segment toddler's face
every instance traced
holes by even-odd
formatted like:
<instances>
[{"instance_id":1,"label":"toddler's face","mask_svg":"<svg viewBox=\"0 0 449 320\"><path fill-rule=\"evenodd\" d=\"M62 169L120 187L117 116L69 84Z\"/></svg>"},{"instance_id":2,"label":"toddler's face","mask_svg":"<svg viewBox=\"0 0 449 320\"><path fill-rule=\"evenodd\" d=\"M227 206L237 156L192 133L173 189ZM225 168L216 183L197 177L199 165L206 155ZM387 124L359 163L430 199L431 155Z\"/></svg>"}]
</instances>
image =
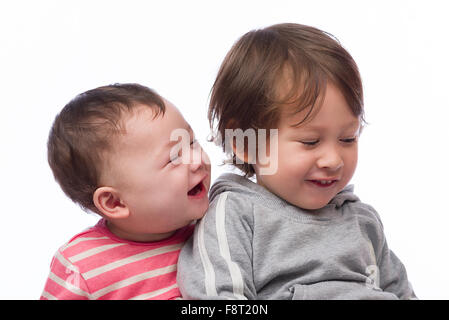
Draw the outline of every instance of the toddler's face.
<instances>
[{"instance_id":1,"label":"toddler's face","mask_svg":"<svg viewBox=\"0 0 449 320\"><path fill-rule=\"evenodd\" d=\"M210 185L210 163L207 155L194 139L193 131L181 114L170 102L164 100L166 107L166 112L153 119L153 111L147 107L142 107L126 121L126 133L119 138L114 155L109 163L110 170L104 176L110 186L115 188L119 191L121 200L127 205L130 211L130 216L126 224L127 231L138 234L160 234L173 231L188 224L193 220L201 218L205 213L208 207L208 192ZM178 142L170 140L173 131L181 129L187 134L188 141L184 141L188 146L178 153L183 161L170 162L170 152Z\"/></svg>"},{"instance_id":2,"label":"toddler's face","mask_svg":"<svg viewBox=\"0 0 449 320\"><path fill-rule=\"evenodd\" d=\"M342 94L334 85L328 84L322 107L315 114L312 119L296 127L291 127L303 120L308 110L304 110L292 117L290 113L283 113L279 122L278 140L277 171L272 175L259 175L261 166L256 164L255 167L258 183L287 201L299 207L306 209L318 209L323 207L339 192L346 186L352 177L356 167L358 155L358 138L360 130L360 120L353 115ZM270 161L275 161L276 157L270 156Z\"/></svg>"}]
</instances>

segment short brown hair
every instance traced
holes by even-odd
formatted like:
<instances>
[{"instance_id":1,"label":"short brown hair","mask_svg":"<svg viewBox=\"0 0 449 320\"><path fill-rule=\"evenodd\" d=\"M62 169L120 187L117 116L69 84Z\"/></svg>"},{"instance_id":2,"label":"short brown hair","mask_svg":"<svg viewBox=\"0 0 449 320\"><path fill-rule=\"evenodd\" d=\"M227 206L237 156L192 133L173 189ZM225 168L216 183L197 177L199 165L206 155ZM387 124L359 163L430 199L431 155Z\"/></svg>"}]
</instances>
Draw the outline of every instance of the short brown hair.
<instances>
[{"instance_id":1,"label":"short brown hair","mask_svg":"<svg viewBox=\"0 0 449 320\"><path fill-rule=\"evenodd\" d=\"M124 131L123 115L139 106L148 106L154 110L154 117L165 113L165 105L163 99L153 90L138 84L115 84L97 88L80 94L68 103L56 117L50 131L47 147L49 164L57 181L66 195L85 210L99 213L93 202L93 194L99 186L98 182L105 152L110 151L113 146L112 138Z\"/></svg>"},{"instance_id":2,"label":"short brown hair","mask_svg":"<svg viewBox=\"0 0 449 320\"><path fill-rule=\"evenodd\" d=\"M277 127L280 116L280 105L294 105L297 112L310 108L304 121L311 115L315 104L323 94L328 80L340 89L353 113L363 121L363 92L361 78L356 63L350 55L333 36L316 28L298 24L286 23L248 32L235 43L223 61L212 89L208 115L211 129L214 129L214 122L217 121L214 138L221 143L223 150L225 150L225 129L268 129ZM289 93L280 98L279 87L287 69L292 73L288 75L293 83ZM252 176L255 172L251 164L246 163L242 164L236 163L235 154L230 161L248 176ZM297 95L301 88L301 95Z\"/></svg>"}]
</instances>

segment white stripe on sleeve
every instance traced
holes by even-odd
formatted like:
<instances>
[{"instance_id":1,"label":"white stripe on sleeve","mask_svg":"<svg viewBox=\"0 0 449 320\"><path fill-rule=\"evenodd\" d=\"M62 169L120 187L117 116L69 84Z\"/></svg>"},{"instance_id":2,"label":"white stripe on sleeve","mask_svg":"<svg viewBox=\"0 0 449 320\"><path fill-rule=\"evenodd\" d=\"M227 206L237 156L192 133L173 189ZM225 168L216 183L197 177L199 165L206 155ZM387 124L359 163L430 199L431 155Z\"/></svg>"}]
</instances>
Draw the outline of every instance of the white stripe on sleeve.
<instances>
[{"instance_id":1,"label":"white stripe on sleeve","mask_svg":"<svg viewBox=\"0 0 449 320\"><path fill-rule=\"evenodd\" d=\"M90 294L84 291L78 287L74 285L70 282L62 279L56 275L52 272L50 272L49 277L52 280L62 287L75 294L81 296L85 297L90 298Z\"/></svg>"},{"instance_id":2,"label":"white stripe on sleeve","mask_svg":"<svg viewBox=\"0 0 449 320\"><path fill-rule=\"evenodd\" d=\"M226 262L228 266L232 281L233 285L233 292L234 296L238 299L247 299L244 295L244 285L242 275L239 266L231 259L229 245L227 239L225 224L225 205L227 197L227 191L226 193L221 194L218 200L216 212L216 223L217 237L219 245L220 253Z\"/></svg>"},{"instance_id":3,"label":"white stripe on sleeve","mask_svg":"<svg viewBox=\"0 0 449 320\"><path fill-rule=\"evenodd\" d=\"M165 288L160 289L147 293L131 298L129 299L132 300L146 300L157 296L167 292L178 287L178 286L176 283L172 285ZM181 299L180 297L179 299Z\"/></svg>"},{"instance_id":4,"label":"white stripe on sleeve","mask_svg":"<svg viewBox=\"0 0 449 320\"><path fill-rule=\"evenodd\" d=\"M113 270L122 266L149 258L158 255L178 250L180 250L183 244L184 243L169 245L157 248L157 249L150 250L122 259L113 262L99 267L91 270L82 274L83 278L87 280L106 272Z\"/></svg>"},{"instance_id":5,"label":"white stripe on sleeve","mask_svg":"<svg viewBox=\"0 0 449 320\"><path fill-rule=\"evenodd\" d=\"M205 217L200 222L198 227L197 240L200 257L204 269L205 275L205 287L207 296L218 296L215 285L215 273L213 267L209 258L207 252L204 239L204 225Z\"/></svg>"},{"instance_id":6,"label":"white stripe on sleeve","mask_svg":"<svg viewBox=\"0 0 449 320\"><path fill-rule=\"evenodd\" d=\"M100 253L114 248L120 246L127 245L127 243L119 243L117 244L109 244L101 246L95 247L91 249L84 251L76 255L69 257L69 260L73 263L77 262L81 260Z\"/></svg>"},{"instance_id":7,"label":"white stripe on sleeve","mask_svg":"<svg viewBox=\"0 0 449 320\"><path fill-rule=\"evenodd\" d=\"M171 265L139 274L114 283L97 291L91 294L93 299L98 299L107 294L114 291L136 283L141 281L155 277L173 272L177 270L177 265Z\"/></svg>"}]
</instances>

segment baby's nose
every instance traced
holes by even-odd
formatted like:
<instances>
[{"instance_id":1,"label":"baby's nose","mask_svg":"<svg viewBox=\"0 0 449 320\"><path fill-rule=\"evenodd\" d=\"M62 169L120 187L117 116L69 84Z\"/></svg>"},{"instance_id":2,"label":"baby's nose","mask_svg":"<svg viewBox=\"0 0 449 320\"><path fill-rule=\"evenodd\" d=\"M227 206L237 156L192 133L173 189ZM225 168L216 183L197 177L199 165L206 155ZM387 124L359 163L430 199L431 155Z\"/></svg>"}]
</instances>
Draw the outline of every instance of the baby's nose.
<instances>
[{"instance_id":1,"label":"baby's nose","mask_svg":"<svg viewBox=\"0 0 449 320\"><path fill-rule=\"evenodd\" d=\"M201 168L204 164L204 156L208 157L207 156L200 146L192 149L190 160L190 167L192 171L196 171Z\"/></svg>"}]
</instances>

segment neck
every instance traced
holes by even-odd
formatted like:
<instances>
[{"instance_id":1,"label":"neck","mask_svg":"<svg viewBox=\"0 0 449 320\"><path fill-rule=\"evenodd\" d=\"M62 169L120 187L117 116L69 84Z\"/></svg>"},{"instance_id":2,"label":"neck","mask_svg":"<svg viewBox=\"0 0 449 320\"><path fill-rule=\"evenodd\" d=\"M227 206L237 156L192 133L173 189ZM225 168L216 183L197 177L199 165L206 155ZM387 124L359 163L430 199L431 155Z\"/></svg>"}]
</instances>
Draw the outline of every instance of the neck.
<instances>
[{"instance_id":1,"label":"neck","mask_svg":"<svg viewBox=\"0 0 449 320\"><path fill-rule=\"evenodd\" d=\"M107 220L106 225L110 232L116 236L124 240L138 242L154 242L163 240L173 235L175 231L164 233L151 234L145 233L141 234L129 232L108 221Z\"/></svg>"}]
</instances>

